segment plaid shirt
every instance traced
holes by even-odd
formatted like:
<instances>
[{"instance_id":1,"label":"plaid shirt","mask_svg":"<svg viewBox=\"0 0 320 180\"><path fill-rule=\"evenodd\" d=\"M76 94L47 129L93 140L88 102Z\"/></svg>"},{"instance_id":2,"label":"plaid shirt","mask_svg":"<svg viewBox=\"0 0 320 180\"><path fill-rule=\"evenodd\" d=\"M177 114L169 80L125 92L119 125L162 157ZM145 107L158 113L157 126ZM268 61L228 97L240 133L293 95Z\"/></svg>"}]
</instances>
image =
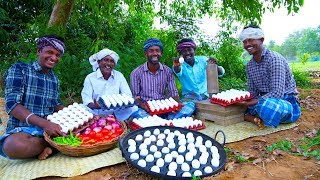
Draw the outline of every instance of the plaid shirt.
<instances>
[{"instance_id":1,"label":"plaid shirt","mask_svg":"<svg viewBox=\"0 0 320 180\"><path fill-rule=\"evenodd\" d=\"M269 50L263 47L262 54L262 60L259 64L252 58L248 63L246 69L248 80L248 88L249 92L253 93L255 97L268 98L272 97L275 98L283 98L285 94L288 95L292 95L296 96L298 93L296 89L296 84L291 71L287 62L285 58L279 54L275 52Z\"/></svg>"},{"instance_id":2,"label":"plaid shirt","mask_svg":"<svg viewBox=\"0 0 320 180\"><path fill-rule=\"evenodd\" d=\"M6 79L5 98L6 102L5 107L8 114L19 104L23 105L26 108L38 116L43 117L53 113L55 107L61 103L59 96L59 82L58 78L54 72L51 69L48 74L43 73L40 65L36 61L30 64L26 64L21 62L15 64L7 71L6 75ZM7 130L15 129L15 127L19 127L28 126L25 122L19 120L10 115Z\"/></svg>"}]
</instances>

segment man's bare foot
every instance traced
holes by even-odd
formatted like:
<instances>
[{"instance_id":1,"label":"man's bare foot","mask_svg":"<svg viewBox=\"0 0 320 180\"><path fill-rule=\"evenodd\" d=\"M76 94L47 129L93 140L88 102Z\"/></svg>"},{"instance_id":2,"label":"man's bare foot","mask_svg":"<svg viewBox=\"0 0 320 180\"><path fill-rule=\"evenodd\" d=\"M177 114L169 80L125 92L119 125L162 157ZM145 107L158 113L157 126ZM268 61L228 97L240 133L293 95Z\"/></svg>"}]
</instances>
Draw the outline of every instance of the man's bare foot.
<instances>
[{"instance_id":1,"label":"man's bare foot","mask_svg":"<svg viewBox=\"0 0 320 180\"><path fill-rule=\"evenodd\" d=\"M260 130L261 129L264 129L265 127L262 119L261 118L250 115L245 115L244 118L245 121L248 121L258 126Z\"/></svg>"},{"instance_id":2,"label":"man's bare foot","mask_svg":"<svg viewBox=\"0 0 320 180\"><path fill-rule=\"evenodd\" d=\"M44 160L48 158L52 153L52 149L50 147L46 147L41 154L38 155L38 159L40 160Z\"/></svg>"}]
</instances>

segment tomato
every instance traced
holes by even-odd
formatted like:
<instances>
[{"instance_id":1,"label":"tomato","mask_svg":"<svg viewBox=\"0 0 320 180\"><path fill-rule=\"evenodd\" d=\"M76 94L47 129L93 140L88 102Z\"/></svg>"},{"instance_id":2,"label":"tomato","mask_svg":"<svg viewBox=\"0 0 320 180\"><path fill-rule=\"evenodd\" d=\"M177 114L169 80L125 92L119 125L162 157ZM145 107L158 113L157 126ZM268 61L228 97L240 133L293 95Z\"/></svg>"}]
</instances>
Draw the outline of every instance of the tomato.
<instances>
[{"instance_id":1,"label":"tomato","mask_svg":"<svg viewBox=\"0 0 320 180\"><path fill-rule=\"evenodd\" d=\"M95 136L96 138L100 138L103 137L103 134L100 132L96 133Z\"/></svg>"},{"instance_id":2,"label":"tomato","mask_svg":"<svg viewBox=\"0 0 320 180\"><path fill-rule=\"evenodd\" d=\"M117 132L120 136L123 132L123 129L121 128L117 128L115 131L116 134Z\"/></svg>"},{"instance_id":3,"label":"tomato","mask_svg":"<svg viewBox=\"0 0 320 180\"><path fill-rule=\"evenodd\" d=\"M94 139L96 137L96 133L93 131L92 131L88 134L91 139Z\"/></svg>"}]
</instances>

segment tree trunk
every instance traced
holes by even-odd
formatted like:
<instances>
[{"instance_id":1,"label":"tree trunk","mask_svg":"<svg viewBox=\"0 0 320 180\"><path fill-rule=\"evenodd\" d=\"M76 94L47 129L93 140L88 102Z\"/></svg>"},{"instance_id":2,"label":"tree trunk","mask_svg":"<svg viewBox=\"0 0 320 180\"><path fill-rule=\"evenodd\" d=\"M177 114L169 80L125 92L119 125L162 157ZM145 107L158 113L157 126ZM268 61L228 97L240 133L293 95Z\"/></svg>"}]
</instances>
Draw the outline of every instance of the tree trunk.
<instances>
[{"instance_id":1,"label":"tree trunk","mask_svg":"<svg viewBox=\"0 0 320 180\"><path fill-rule=\"evenodd\" d=\"M57 0L56 4L55 5L51 14L50 19L48 23L48 27L57 26L59 26L65 28L69 18L71 14L72 9L74 5L74 0Z\"/></svg>"}]
</instances>

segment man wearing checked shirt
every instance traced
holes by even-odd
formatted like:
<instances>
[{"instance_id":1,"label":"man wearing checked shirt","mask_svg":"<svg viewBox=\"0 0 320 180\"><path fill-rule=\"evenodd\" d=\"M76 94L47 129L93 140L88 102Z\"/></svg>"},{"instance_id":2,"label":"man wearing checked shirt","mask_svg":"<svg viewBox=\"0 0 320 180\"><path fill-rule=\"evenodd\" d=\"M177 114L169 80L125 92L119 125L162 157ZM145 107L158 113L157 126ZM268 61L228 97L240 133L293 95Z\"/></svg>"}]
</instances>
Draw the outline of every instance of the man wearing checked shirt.
<instances>
[{"instance_id":1,"label":"man wearing checked shirt","mask_svg":"<svg viewBox=\"0 0 320 180\"><path fill-rule=\"evenodd\" d=\"M262 30L257 26L252 25L244 28L239 37L239 38L243 43L244 49L253 57L248 63L246 67L246 71L248 79L248 90L256 97L252 100L246 101L237 104L248 108L244 117L246 121L249 121L255 124L260 128L264 128L264 126L272 127L276 128L280 123L291 123L297 121L301 114L300 107L298 100L298 93L296 89L296 84L288 64L285 58L279 54L270 50L263 46L264 34Z\"/></svg>"},{"instance_id":2,"label":"man wearing checked shirt","mask_svg":"<svg viewBox=\"0 0 320 180\"><path fill-rule=\"evenodd\" d=\"M52 149L48 143L43 138L43 131L45 131L51 136L63 135L60 126L44 119L46 116L63 108L59 96L59 81L57 75L51 70L60 62L60 56L64 54L65 50L64 40L53 35L41 36L37 41L38 48L37 52L38 60L29 64L19 62L10 67L6 74L6 79L5 98L6 102L5 107L6 111L9 115L8 125L5 134L0 137L0 155L12 159L20 159L36 157L41 160L45 159L52 153Z\"/></svg>"}]
</instances>

